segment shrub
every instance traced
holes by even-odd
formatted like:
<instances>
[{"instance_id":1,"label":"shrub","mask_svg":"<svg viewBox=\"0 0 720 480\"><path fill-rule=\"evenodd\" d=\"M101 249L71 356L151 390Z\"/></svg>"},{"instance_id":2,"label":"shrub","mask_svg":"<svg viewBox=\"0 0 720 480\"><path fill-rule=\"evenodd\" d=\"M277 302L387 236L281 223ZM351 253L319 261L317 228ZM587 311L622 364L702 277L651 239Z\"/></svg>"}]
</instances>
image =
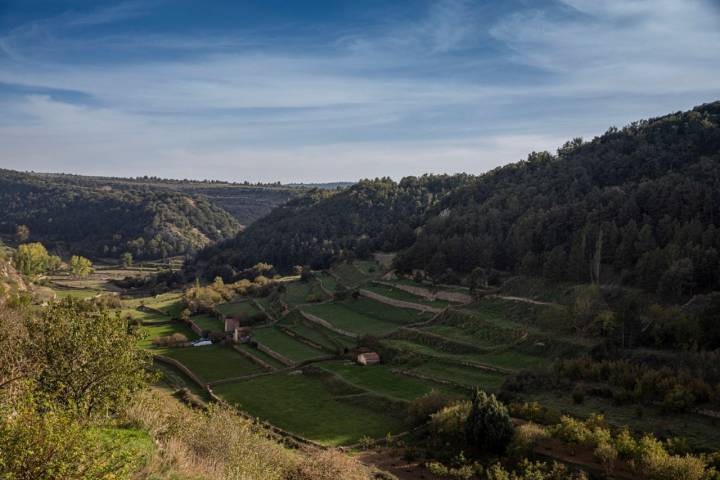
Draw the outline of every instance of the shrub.
<instances>
[{"instance_id":1,"label":"shrub","mask_svg":"<svg viewBox=\"0 0 720 480\"><path fill-rule=\"evenodd\" d=\"M0 478L21 480L42 479L124 478L132 469L137 467L138 458L128 451L107 451L95 435L63 410L52 407L48 410L48 404L43 405L42 411L36 408L32 400L28 399L13 408L13 413L0 411Z\"/></svg>"},{"instance_id":2,"label":"shrub","mask_svg":"<svg viewBox=\"0 0 720 480\"><path fill-rule=\"evenodd\" d=\"M508 449L508 456L513 459L518 461L530 455L532 452L538 440L549 437L548 431L543 427L532 422L528 422L515 428L513 438Z\"/></svg>"},{"instance_id":3,"label":"shrub","mask_svg":"<svg viewBox=\"0 0 720 480\"><path fill-rule=\"evenodd\" d=\"M433 440L437 440L447 445L453 445L457 447L462 447L465 440L465 429L467 421L471 408L471 403L468 401L463 401L446 406L439 411L430 415L430 419L428 424Z\"/></svg>"},{"instance_id":4,"label":"shrub","mask_svg":"<svg viewBox=\"0 0 720 480\"><path fill-rule=\"evenodd\" d=\"M434 389L428 393L413 400L408 407L408 423L414 426L427 422L432 414L436 413L449 404L450 398L438 391Z\"/></svg>"}]
</instances>

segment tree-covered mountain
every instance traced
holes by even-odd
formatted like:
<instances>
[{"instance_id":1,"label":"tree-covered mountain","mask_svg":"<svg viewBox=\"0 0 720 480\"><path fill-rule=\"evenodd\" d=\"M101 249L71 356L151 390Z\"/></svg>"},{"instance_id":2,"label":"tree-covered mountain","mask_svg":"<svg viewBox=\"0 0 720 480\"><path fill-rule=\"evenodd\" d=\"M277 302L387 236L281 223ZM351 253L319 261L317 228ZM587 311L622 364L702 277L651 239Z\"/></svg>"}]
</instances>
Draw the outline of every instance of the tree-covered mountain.
<instances>
[{"instance_id":1,"label":"tree-covered mountain","mask_svg":"<svg viewBox=\"0 0 720 480\"><path fill-rule=\"evenodd\" d=\"M264 260L283 268L304 263L321 268L349 253L361 256L372 250L399 251L395 266L401 270L424 269L437 280L458 281L478 268L543 276L555 280L615 282L639 287L672 298L720 288L720 101L691 110L635 123L621 129L613 128L588 143L578 138L563 145L556 154L533 152L526 160L499 168L478 177L467 176L406 178L397 183L387 179L362 182L340 192L313 192L278 208L237 237L201 251L196 262L206 274L226 273Z\"/></svg>"},{"instance_id":2,"label":"tree-covered mountain","mask_svg":"<svg viewBox=\"0 0 720 480\"><path fill-rule=\"evenodd\" d=\"M193 252L217 241L232 237L239 231L240 225L231 215L200 196L184 194L166 189L155 189L140 185L133 188L114 188L109 185L89 186L48 177L0 169L0 233L10 238L21 224L29 228L28 241L39 241L60 254L80 254L92 257L118 257L127 251L137 258L156 258Z\"/></svg>"},{"instance_id":3,"label":"tree-covered mountain","mask_svg":"<svg viewBox=\"0 0 720 480\"><path fill-rule=\"evenodd\" d=\"M587 143L577 139L567 143L556 154L532 153L527 160L494 170L450 194L432 209L413 245L397 257L396 266L402 270L422 267L435 277L469 273L478 267L543 276L555 280L618 282L661 293L666 299L677 299L688 294L720 288L720 101L698 107L690 111L634 123L620 130L615 128Z\"/></svg>"},{"instance_id":4,"label":"tree-covered mountain","mask_svg":"<svg viewBox=\"0 0 720 480\"><path fill-rule=\"evenodd\" d=\"M211 203L231 214L242 225L248 225L271 211L274 207L283 203L297 195L307 188L300 185L282 185L278 183L262 183L252 184L248 182L237 183L214 180L186 180L167 179L146 176L131 178L86 176L66 174L48 174L34 173L33 175L56 182L82 187L121 190L151 189L157 191L169 190L191 195L201 195Z\"/></svg>"},{"instance_id":5,"label":"tree-covered mountain","mask_svg":"<svg viewBox=\"0 0 720 480\"><path fill-rule=\"evenodd\" d=\"M387 178L362 181L348 188L334 191L316 189L277 208L267 216L256 222L235 238L210 247L200 252L193 267L199 267L200 273L210 277L219 274L226 278L232 278L234 273L262 261L271 263L282 270L288 270L296 265L310 265L314 268L324 268L343 256L349 254L363 256L373 250L395 251L410 246L415 240L415 228L421 225L426 211L437 203L449 192L467 183L472 178L467 175L427 175L422 177L408 177L397 183Z\"/></svg>"}]
</instances>

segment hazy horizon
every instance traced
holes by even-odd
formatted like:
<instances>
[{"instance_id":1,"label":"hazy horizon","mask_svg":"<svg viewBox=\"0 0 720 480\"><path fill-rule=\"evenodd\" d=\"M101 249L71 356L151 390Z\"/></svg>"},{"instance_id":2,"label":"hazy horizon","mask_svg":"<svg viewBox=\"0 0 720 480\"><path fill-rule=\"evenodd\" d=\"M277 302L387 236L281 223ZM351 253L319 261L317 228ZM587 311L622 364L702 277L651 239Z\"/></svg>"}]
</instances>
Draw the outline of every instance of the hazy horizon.
<instances>
[{"instance_id":1,"label":"hazy horizon","mask_svg":"<svg viewBox=\"0 0 720 480\"><path fill-rule=\"evenodd\" d=\"M463 172L477 174L525 158L530 151L554 150L573 137L593 137L636 120L688 109L720 98L720 7L710 0L649 0L593 2L589 0L499 1L448 0L383 2L319 1L216 2L211 7L188 1L58 1L10 2L0 4L0 101L4 114L0 124L0 168L117 177L157 176L162 178L295 183L351 182L363 178Z\"/></svg>"}]
</instances>

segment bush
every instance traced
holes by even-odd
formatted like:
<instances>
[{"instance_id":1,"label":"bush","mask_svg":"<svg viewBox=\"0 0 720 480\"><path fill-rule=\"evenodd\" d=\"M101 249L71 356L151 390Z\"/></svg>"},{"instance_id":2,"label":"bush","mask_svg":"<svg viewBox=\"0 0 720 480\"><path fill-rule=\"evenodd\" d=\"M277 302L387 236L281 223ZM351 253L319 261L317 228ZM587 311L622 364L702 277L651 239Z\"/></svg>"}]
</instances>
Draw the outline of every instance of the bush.
<instances>
[{"instance_id":1,"label":"bush","mask_svg":"<svg viewBox=\"0 0 720 480\"><path fill-rule=\"evenodd\" d=\"M463 401L446 406L439 411L430 415L430 419L428 423L430 433L433 440L438 441L447 446L448 445L462 448L465 440L465 429L467 421L471 408L471 403L468 401Z\"/></svg>"},{"instance_id":2,"label":"bush","mask_svg":"<svg viewBox=\"0 0 720 480\"><path fill-rule=\"evenodd\" d=\"M107 451L92 432L61 409L53 408L48 409L48 404L44 404L42 410L36 409L33 400L27 400L13 407L13 413L0 411L0 479L74 479L97 478L125 478L130 471L137 466L138 459L128 452L116 451Z\"/></svg>"},{"instance_id":3,"label":"bush","mask_svg":"<svg viewBox=\"0 0 720 480\"><path fill-rule=\"evenodd\" d=\"M420 397L413 400L408 407L408 423L415 427L428 421L431 415L439 411L449 404L450 398L438 391L433 389L428 393Z\"/></svg>"}]
</instances>

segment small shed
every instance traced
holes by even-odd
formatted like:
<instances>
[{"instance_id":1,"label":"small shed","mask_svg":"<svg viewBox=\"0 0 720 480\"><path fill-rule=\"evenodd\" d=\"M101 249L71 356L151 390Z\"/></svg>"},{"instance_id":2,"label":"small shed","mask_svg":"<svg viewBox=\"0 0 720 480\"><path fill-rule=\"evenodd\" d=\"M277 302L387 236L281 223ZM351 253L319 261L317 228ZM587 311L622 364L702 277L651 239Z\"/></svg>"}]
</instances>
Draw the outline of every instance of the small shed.
<instances>
[{"instance_id":1,"label":"small shed","mask_svg":"<svg viewBox=\"0 0 720 480\"><path fill-rule=\"evenodd\" d=\"M380 357L378 353L374 352L364 352L357 355L357 363L361 365L369 365L376 364L380 362Z\"/></svg>"},{"instance_id":2,"label":"small shed","mask_svg":"<svg viewBox=\"0 0 720 480\"><path fill-rule=\"evenodd\" d=\"M245 342L249 337L250 331L250 327L244 326L240 326L240 318L226 317L225 320L225 330L226 338L234 343Z\"/></svg>"}]
</instances>

